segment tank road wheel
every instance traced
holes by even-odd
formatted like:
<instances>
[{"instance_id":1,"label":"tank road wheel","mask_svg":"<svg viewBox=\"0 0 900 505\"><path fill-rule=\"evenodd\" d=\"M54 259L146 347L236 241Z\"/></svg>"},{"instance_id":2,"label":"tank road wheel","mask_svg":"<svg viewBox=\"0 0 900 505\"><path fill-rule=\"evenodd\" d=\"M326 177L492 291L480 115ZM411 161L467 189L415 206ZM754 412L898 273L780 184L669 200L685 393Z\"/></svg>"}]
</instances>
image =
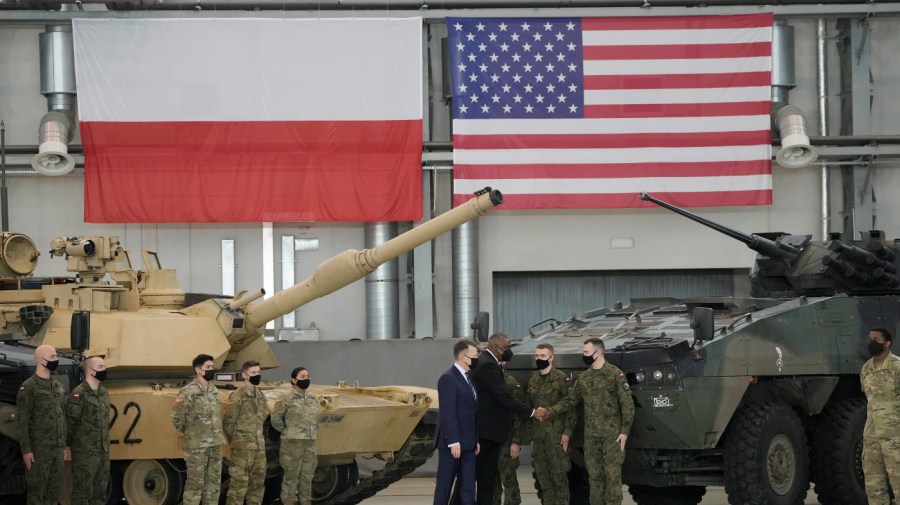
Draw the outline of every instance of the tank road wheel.
<instances>
[{"instance_id":1,"label":"tank road wheel","mask_svg":"<svg viewBox=\"0 0 900 505\"><path fill-rule=\"evenodd\" d=\"M663 488L641 485L630 485L628 490L637 505L698 505L701 501L706 492L705 486L675 486Z\"/></svg>"},{"instance_id":2,"label":"tank road wheel","mask_svg":"<svg viewBox=\"0 0 900 505\"><path fill-rule=\"evenodd\" d=\"M183 483L181 475L171 463L165 460L135 460L128 464L124 471L122 482L122 487L126 501L130 505L175 505L180 498L183 490Z\"/></svg>"},{"instance_id":3,"label":"tank road wheel","mask_svg":"<svg viewBox=\"0 0 900 505\"><path fill-rule=\"evenodd\" d=\"M764 402L745 405L736 412L725 434L724 445L725 488L730 502L748 505L802 505L809 486L808 451L805 434L799 417L786 405L775 402Z\"/></svg>"},{"instance_id":4,"label":"tank road wheel","mask_svg":"<svg viewBox=\"0 0 900 505\"><path fill-rule=\"evenodd\" d=\"M811 477L820 503L824 505L866 505L868 501L864 487L864 476L862 470L862 456L863 432L866 419L866 401L860 397L828 405L819 417L811 431Z\"/></svg>"},{"instance_id":5,"label":"tank road wheel","mask_svg":"<svg viewBox=\"0 0 900 505\"><path fill-rule=\"evenodd\" d=\"M314 502L323 501L331 498L342 492L357 483L359 477L357 464L355 461L349 464L319 467L317 467L312 483L312 497Z\"/></svg>"}]
</instances>

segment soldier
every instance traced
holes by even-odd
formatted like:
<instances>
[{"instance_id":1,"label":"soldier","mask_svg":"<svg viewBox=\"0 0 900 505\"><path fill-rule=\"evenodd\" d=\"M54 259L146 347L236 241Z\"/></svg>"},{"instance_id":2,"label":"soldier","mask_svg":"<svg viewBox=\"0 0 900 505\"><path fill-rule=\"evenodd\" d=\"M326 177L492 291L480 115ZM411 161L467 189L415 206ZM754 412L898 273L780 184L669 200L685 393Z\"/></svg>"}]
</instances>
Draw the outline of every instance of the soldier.
<instances>
[{"instance_id":1,"label":"soldier","mask_svg":"<svg viewBox=\"0 0 900 505\"><path fill-rule=\"evenodd\" d=\"M230 484L227 497L226 505L244 505L261 505L265 489L266 458L263 425L269 414L265 394L257 387L262 380L260 362L248 361L242 365L242 376L245 383L230 395L230 403L225 412L223 423L223 431L229 442L231 451L229 461Z\"/></svg>"},{"instance_id":2,"label":"soldier","mask_svg":"<svg viewBox=\"0 0 900 505\"><path fill-rule=\"evenodd\" d=\"M569 505L569 492L568 473L571 463L567 453L570 439L574 429L576 416L573 411L558 414L552 419L542 423L531 423L532 457L535 474L542 493L542 504L547 505ZM538 372L531 377L528 383L528 404L552 407L568 396L571 380L565 373L554 368L553 358L554 348L549 344L541 343L536 346L535 363Z\"/></svg>"},{"instance_id":3,"label":"soldier","mask_svg":"<svg viewBox=\"0 0 900 505\"><path fill-rule=\"evenodd\" d=\"M74 480L72 505L94 505L107 502L107 489L110 472L109 447L109 430L110 400L107 391L100 383L106 379L107 372L104 359L101 355L86 358L83 364L85 377L83 382L73 390L66 405L66 415L68 443L71 449L73 475L79 477Z\"/></svg>"},{"instance_id":4,"label":"soldier","mask_svg":"<svg viewBox=\"0 0 900 505\"><path fill-rule=\"evenodd\" d=\"M17 404L19 412L18 423L19 441L26 469L27 505L57 505L59 494L59 484L62 479L66 429L64 409L66 401L66 393L64 387L50 376L59 364L56 350L50 345L41 345L34 352L36 367L35 374L24 382L18 391Z\"/></svg>"},{"instance_id":5,"label":"soldier","mask_svg":"<svg viewBox=\"0 0 900 505\"><path fill-rule=\"evenodd\" d=\"M900 493L900 357L892 353L892 334L885 328L874 328L868 334L868 350L873 357L863 365L860 375L861 386L867 398L867 417L864 430L863 451L863 467L866 491L869 505L890 505L889 487L893 489L895 499Z\"/></svg>"},{"instance_id":6,"label":"soldier","mask_svg":"<svg viewBox=\"0 0 900 505\"><path fill-rule=\"evenodd\" d=\"M505 505L520 505L522 500L516 472L520 464L519 455L525 429L525 422L518 416L510 413L511 428L506 442L501 449L498 461L499 478L496 485L493 501L494 505L501 505L501 495L505 495L502 501ZM510 391L518 401L525 402L525 392L518 380L504 369L503 373L505 381ZM506 365L503 361L501 368Z\"/></svg>"},{"instance_id":7,"label":"soldier","mask_svg":"<svg viewBox=\"0 0 900 505\"><path fill-rule=\"evenodd\" d=\"M624 458L624 449L634 416L634 405L629 388L622 371L605 361L605 346L600 338L590 338L583 343L583 361L590 367L582 373L566 397L550 408L540 418L544 420L571 410L581 401L584 405L585 429L585 462L590 481L590 505L620 505L623 500L621 476L621 468Z\"/></svg>"},{"instance_id":8,"label":"soldier","mask_svg":"<svg viewBox=\"0 0 900 505\"><path fill-rule=\"evenodd\" d=\"M308 369L299 366L291 372L292 391L286 395L271 417L272 426L281 433L279 460L284 472L280 501L285 505L312 505L311 485L317 464L316 447L318 404L315 396L307 392L310 382Z\"/></svg>"},{"instance_id":9,"label":"soldier","mask_svg":"<svg viewBox=\"0 0 900 505\"><path fill-rule=\"evenodd\" d=\"M184 437L185 460L187 467L187 477L183 497L183 505L213 505L218 504L221 484L221 446L224 441L220 412L219 394L217 388L209 383L214 377L214 363L212 355L200 354L192 362L195 373L194 380L179 391L171 415L174 426Z\"/></svg>"}]
</instances>

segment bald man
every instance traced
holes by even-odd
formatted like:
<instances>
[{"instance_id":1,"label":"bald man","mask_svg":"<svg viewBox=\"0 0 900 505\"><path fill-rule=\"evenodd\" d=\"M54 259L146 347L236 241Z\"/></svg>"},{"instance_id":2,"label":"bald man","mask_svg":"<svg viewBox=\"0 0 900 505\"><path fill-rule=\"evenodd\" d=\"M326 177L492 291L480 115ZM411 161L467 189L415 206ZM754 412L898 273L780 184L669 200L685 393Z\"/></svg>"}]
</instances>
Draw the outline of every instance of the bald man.
<instances>
[{"instance_id":1,"label":"bald man","mask_svg":"<svg viewBox=\"0 0 900 505\"><path fill-rule=\"evenodd\" d=\"M74 481L72 505L94 505L106 502L110 470L109 451L109 433L110 399L106 390L101 384L106 378L107 373L103 356L93 356L84 360L84 381L72 391L66 405L66 416L68 440L72 455L73 475L79 476Z\"/></svg>"},{"instance_id":2,"label":"bald man","mask_svg":"<svg viewBox=\"0 0 900 505\"><path fill-rule=\"evenodd\" d=\"M52 377L52 373L57 367L59 362L56 349L48 345L41 345L34 352L36 367L35 374L25 381L20 388L17 396L19 441L26 469L27 505L58 505L59 485L62 479L63 470L64 450L66 443L66 423L64 411L66 400L66 393L64 387Z\"/></svg>"}]
</instances>

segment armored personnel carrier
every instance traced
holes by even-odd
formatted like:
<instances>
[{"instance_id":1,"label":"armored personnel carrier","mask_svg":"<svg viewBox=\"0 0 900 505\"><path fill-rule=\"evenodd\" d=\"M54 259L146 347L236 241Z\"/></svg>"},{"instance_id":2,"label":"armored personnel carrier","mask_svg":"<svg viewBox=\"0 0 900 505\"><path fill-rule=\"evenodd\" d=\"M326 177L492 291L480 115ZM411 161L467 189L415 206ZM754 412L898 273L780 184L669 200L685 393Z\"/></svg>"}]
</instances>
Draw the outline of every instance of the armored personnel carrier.
<instances>
[{"instance_id":1,"label":"armored personnel carrier","mask_svg":"<svg viewBox=\"0 0 900 505\"><path fill-rule=\"evenodd\" d=\"M577 375L584 367L581 361L582 342L594 336L604 340L607 360L624 371L636 406L635 420L627 443L622 479L638 505L694 505L700 502L707 486L724 486L730 503L745 505L802 505L812 482L822 505L866 505L860 459L866 406L857 375L868 356L865 337L872 327L884 327L896 333L900 316L900 245L879 231L864 232L858 241L834 235L827 241L812 241L811 236L782 233L746 234L720 225L644 194L640 197L740 241L758 253L751 279L751 292L745 297L665 298L632 300L630 306L603 308L533 327L532 336L516 347L516 355L506 368L523 379L534 372L533 351L538 342L553 344L557 368ZM587 503L583 458L578 440L573 442L573 503Z\"/></svg>"},{"instance_id":2,"label":"armored personnel carrier","mask_svg":"<svg viewBox=\"0 0 900 505\"><path fill-rule=\"evenodd\" d=\"M240 382L240 365L247 360L259 361L264 369L279 366L263 336L265 323L366 276L383 263L479 216L503 201L499 191L486 189L468 202L373 249L346 251L319 266L312 277L259 302L265 292L240 292L233 297L183 293L172 270L163 269L155 253L142 251L144 270L138 270L116 236L62 237L51 242L51 256L64 256L74 277L32 278L39 252L26 235L5 233L0 236L0 339L6 342L0 346L0 498L17 504L24 489L23 466L17 440L15 399L19 384L34 372L33 347L48 343L72 356L104 355L110 376L104 383L112 400L110 453L113 473L108 503L119 503L124 496L129 505L173 505L180 502L184 482L183 441L168 417L179 389L192 378L191 359L202 352L214 356L217 370L215 381L223 403ZM320 405L317 451L319 464L314 481L314 500L320 504L358 503L421 465L432 453L436 391L408 386L362 387L312 385ZM370 476L360 480L355 459L359 454L381 457L387 464ZM267 429L267 450L270 480L280 480L276 436ZM81 382L78 363L68 360L55 373L70 388ZM289 385L281 383L261 384L272 408Z\"/></svg>"}]
</instances>

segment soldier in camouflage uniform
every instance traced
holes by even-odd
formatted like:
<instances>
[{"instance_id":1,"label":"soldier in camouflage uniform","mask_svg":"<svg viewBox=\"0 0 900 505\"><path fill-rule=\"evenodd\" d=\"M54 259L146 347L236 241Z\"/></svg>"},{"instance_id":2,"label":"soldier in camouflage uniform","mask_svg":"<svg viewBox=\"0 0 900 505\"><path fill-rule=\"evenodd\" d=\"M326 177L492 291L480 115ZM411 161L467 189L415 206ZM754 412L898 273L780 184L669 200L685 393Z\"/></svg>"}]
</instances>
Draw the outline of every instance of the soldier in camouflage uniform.
<instances>
[{"instance_id":1,"label":"soldier in camouflage uniform","mask_svg":"<svg viewBox=\"0 0 900 505\"><path fill-rule=\"evenodd\" d=\"M64 387L50 376L59 363L56 351L51 345L41 345L34 352L36 367L35 374L25 381L20 388L17 396L19 441L26 469L27 505L58 505L59 485L62 479L66 430L64 408L66 401L66 393Z\"/></svg>"},{"instance_id":2,"label":"soldier in camouflage uniform","mask_svg":"<svg viewBox=\"0 0 900 505\"><path fill-rule=\"evenodd\" d=\"M110 397L101 382L106 379L106 369L104 359L98 355L87 359L83 362L85 381L73 390L66 405L66 416L68 443L71 449L73 475L78 476L74 481L72 505L95 505L107 502L107 489L110 473L109 438Z\"/></svg>"},{"instance_id":3,"label":"soldier in camouflage uniform","mask_svg":"<svg viewBox=\"0 0 900 505\"><path fill-rule=\"evenodd\" d=\"M284 505L311 505L312 501L311 485L317 464L316 445L318 410L317 398L306 391L310 385L309 372L304 367L298 367L293 370L291 375L292 391L286 394L271 416L272 426L281 433L279 461L284 471L281 494L281 500Z\"/></svg>"},{"instance_id":4,"label":"soldier in camouflage uniform","mask_svg":"<svg viewBox=\"0 0 900 505\"><path fill-rule=\"evenodd\" d=\"M224 441L220 411L219 394L217 388L209 383L214 377L214 363L212 355L200 354L193 361L195 375L194 380L179 391L171 415L172 421L176 429L183 434L187 475L183 498L183 505L218 505L221 483L221 446Z\"/></svg>"},{"instance_id":5,"label":"soldier in camouflage uniform","mask_svg":"<svg viewBox=\"0 0 900 505\"><path fill-rule=\"evenodd\" d=\"M542 505L569 505L569 492L568 473L571 463L567 453L570 438L574 430L576 416L573 410L557 414L554 418L541 423L531 423L532 457L535 472L542 494ZM569 395L571 378L553 366L553 348L550 344L543 343L536 345L535 364L538 370L528 381L528 404L549 407L553 406Z\"/></svg>"},{"instance_id":6,"label":"soldier in camouflage uniform","mask_svg":"<svg viewBox=\"0 0 900 505\"><path fill-rule=\"evenodd\" d=\"M900 357L891 353L892 343L892 335L886 328L875 328L868 333L868 348L872 358L863 365L860 376L861 386L867 398L867 418L864 430L863 447L863 470L865 478L865 485L869 505L890 505L889 486L893 489L895 505L900 494Z\"/></svg>"},{"instance_id":7,"label":"soldier in camouflage uniform","mask_svg":"<svg viewBox=\"0 0 900 505\"><path fill-rule=\"evenodd\" d=\"M510 424L511 428L505 444L501 447L498 462L499 477L495 489L493 501L493 505L500 505L502 496L504 505L520 505L522 501L516 472L520 464L519 455L525 429L525 421L516 415L510 414ZM503 375L509 390L518 401L525 402L525 392L518 380L503 369ZM501 368L506 364L501 362Z\"/></svg>"},{"instance_id":8,"label":"soldier in camouflage uniform","mask_svg":"<svg viewBox=\"0 0 900 505\"><path fill-rule=\"evenodd\" d=\"M255 505L261 505L265 489L266 458L263 425L269 414L265 395L258 387L262 376L259 362L247 361L242 366L242 376L245 383L231 394L229 404L225 411L223 422L223 431L230 444L229 470L230 482L226 505Z\"/></svg>"},{"instance_id":9,"label":"soldier in camouflage uniform","mask_svg":"<svg viewBox=\"0 0 900 505\"><path fill-rule=\"evenodd\" d=\"M585 460L590 482L590 505L621 505L623 498L621 476L621 468L624 458L624 448L634 415L634 404L623 372L605 360L605 346L600 338L590 338L583 343L583 360L590 367L580 375L566 397L547 410L544 420L571 410L580 402L584 404L585 430Z\"/></svg>"}]
</instances>

